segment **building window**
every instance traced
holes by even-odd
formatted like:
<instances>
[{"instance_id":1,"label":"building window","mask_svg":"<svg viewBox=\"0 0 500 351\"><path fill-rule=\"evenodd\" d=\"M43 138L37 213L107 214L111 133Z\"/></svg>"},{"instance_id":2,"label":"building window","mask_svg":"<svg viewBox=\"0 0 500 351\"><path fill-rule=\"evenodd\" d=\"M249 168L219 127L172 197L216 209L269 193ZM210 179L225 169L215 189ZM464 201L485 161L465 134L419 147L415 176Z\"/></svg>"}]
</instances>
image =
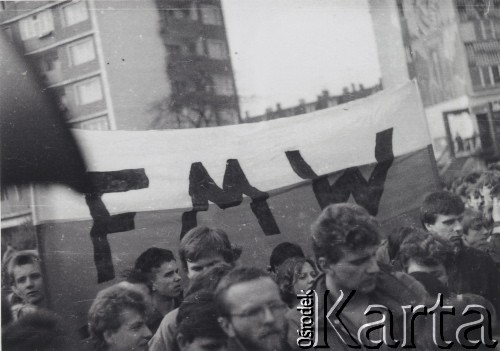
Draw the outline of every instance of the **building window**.
<instances>
[{"instance_id":1,"label":"building window","mask_svg":"<svg viewBox=\"0 0 500 351\"><path fill-rule=\"evenodd\" d=\"M76 43L68 46L69 56L69 64L72 66L76 66L96 59L96 55L93 41L92 37L87 39L83 40Z\"/></svg>"},{"instance_id":2,"label":"building window","mask_svg":"<svg viewBox=\"0 0 500 351\"><path fill-rule=\"evenodd\" d=\"M214 75L213 80L215 92L218 95L223 95L225 96L234 95L233 83L231 78L229 76L221 75Z\"/></svg>"},{"instance_id":3,"label":"building window","mask_svg":"<svg viewBox=\"0 0 500 351\"><path fill-rule=\"evenodd\" d=\"M494 65L492 66L470 67L470 71L472 83L473 86L478 87L487 87L496 85L500 83L500 65Z\"/></svg>"},{"instance_id":4,"label":"building window","mask_svg":"<svg viewBox=\"0 0 500 351\"><path fill-rule=\"evenodd\" d=\"M45 11L44 11L23 19L19 21L20 30L21 38L25 40L37 37L41 37L46 35L50 33L54 30L54 26L52 13L50 9Z\"/></svg>"},{"instance_id":5,"label":"building window","mask_svg":"<svg viewBox=\"0 0 500 351\"><path fill-rule=\"evenodd\" d=\"M208 39L207 42L208 56L215 59L226 59L228 58L228 54L226 45L224 41L220 40Z\"/></svg>"},{"instance_id":6,"label":"building window","mask_svg":"<svg viewBox=\"0 0 500 351\"><path fill-rule=\"evenodd\" d=\"M495 25L494 21L492 20L480 20L474 22L475 27L476 37L480 40L487 40L494 39L496 38Z\"/></svg>"},{"instance_id":7,"label":"building window","mask_svg":"<svg viewBox=\"0 0 500 351\"><path fill-rule=\"evenodd\" d=\"M84 1L78 1L80 2L75 2L63 7L64 18L65 26L69 26L85 21L89 18L88 11L86 5Z\"/></svg>"},{"instance_id":8,"label":"building window","mask_svg":"<svg viewBox=\"0 0 500 351\"><path fill-rule=\"evenodd\" d=\"M500 66L492 66L492 72L493 80L494 84L500 84Z\"/></svg>"},{"instance_id":9,"label":"building window","mask_svg":"<svg viewBox=\"0 0 500 351\"><path fill-rule=\"evenodd\" d=\"M57 52L58 51L53 51L47 53L41 57L40 61L40 67L42 72L51 72L55 70L60 68L60 64L59 59Z\"/></svg>"},{"instance_id":10,"label":"building window","mask_svg":"<svg viewBox=\"0 0 500 351\"><path fill-rule=\"evenodd\" d=\"M100 78L92 78L79 83L75 85L76 97L76 101L77 105L83 105L92 103L103 99L103 95L101 83Z\"/></svg>"},{"instance_id":11,"label":"building window","mask_svg":"<svg viewBox=\"0 0 500 351\"><path fill-rule=\"evenodd\" d=\"M102 116L102 117L97 118L86 121L80 122L75 123L71 125L72 128L76 128L90 130L109 130L109 124L108 120L106 116Z\"/></svg>"},{"instance_id":12,"label":"building window","mask_svg":"<svg viewBox=\"0 0 500 351\"><path fill-rule=\"evenodd\" d=\"M222 25L222 17L221 12L219 8L215 6L203 6L199 9L201 9L201 13L202 21L204 24L211 25Z\"/></svg>"}]
</instances>

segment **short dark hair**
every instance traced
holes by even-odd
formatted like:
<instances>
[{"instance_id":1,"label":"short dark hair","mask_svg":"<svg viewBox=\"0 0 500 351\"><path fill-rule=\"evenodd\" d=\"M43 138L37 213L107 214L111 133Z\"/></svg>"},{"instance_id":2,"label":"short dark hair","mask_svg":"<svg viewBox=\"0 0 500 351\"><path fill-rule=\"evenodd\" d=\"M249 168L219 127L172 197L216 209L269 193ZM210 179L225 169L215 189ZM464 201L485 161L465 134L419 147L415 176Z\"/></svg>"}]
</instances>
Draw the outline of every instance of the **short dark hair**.
<instances>
[{"instance_id":1,"label":"short dark hair","mask_svg":"<svg viewBox=\"0 0 500 351\"><path fill-rule=\"evenodd\" d=\"M153 268L159 268L163 263L168 262L175 261L175 257L172 251L165 249L155 247L151 247L142 253L137 259L135 263L135 269L142 271L144 273L152 273Z\"/></svg>"},{"instance_id":2,"label":"short dark hair","mask_svg":"<svg viewBox=\"0 0 500 351\"><path fill-rule=\"evenodd\" d=\"M178 312L176 319L178 332L189 342L191 342L197 337L204 337L222 339L227 339L227 337L217 320L218 316L217 306L214 299L213 293L205 290L201 290L186 297L180 306Z\"/></svg>"},{"instance_id":3,"label":"short dark hair","mask_svg":"<svg viewBox=\"0 0 500 351\"><path fill-rule=\"evenodd\" d=\"M477 172L472 172L468 174L463 178L463 181L470 184L476 184L481 175L481 173Z\"/></svg>"},{"instance_id":4,"label":"short dark hair","mask_svg":"<svg viewBox=\"0 0 500 351\"><path fill-rule=\"evenodd\" d=\"M241 283L245 283L251 281L264 278L268 278L272 280L271 276L266 272L258 268L250 266L240 266L235 268L223 277L217 286L215 293L215 300L219 310L219 314L226 317L230 315L225 299L226 292L233 286Z\"/></svg>"},{"instance_id":5,"label":"short dark hair","mask_svg":"<svg viewBox=\"0 0 500 351\"><path fill-rule=\"evenodd\" d=\"M403 267L406 267L409 260L413 259L416 263L427 266L435 266L442 263L445 267L449 264L449 260L453 255L453 247L447 242L421 229L415 228L413 232L406 237L401 244L399 256L400 261Z\"/></svg>"},{"instance_id":6,"label":"short dark hair","mask_svg":"<svg viewBox=\"0 0 500 351\"><path fill-rule=\"evenodd\" d=\"M488 227L488 226L485 220L483 213L472 209L466 209L464 213L463 220L462 219L463 232L466 236L468 233L470 228L471 229L478 229L481 227Z\"/></svg>"},{"instance_id":7,"label":"short dark hair","mask_svg":"<svg viewBox=\"0 0 500 351\"><path fill-rule=\"evenodd\" d=\"M217 228L211 228L203 226L198 226L187 232L181 240L179 248L179 256L184 270L187 270L187 261L193 262L203 258L209 257L213 255L221 255L225 262L232 264L238 259L241 254L241 248L231 245L227 233L221 229Z\"/></svg>"},{"instance_id":8,"label":"short dark hair","mask_svg":"<svg viewBox=\"0 0 500 351\"><path fill-rule=\"evenodd\" d=\"M500 183L500 171L496 170L489 170L484 172L483 172L477 183L480 186L493 187L498 184Z\"/></svg>"},{"instance_id":9,"label":"short dark hair","mask_svg":"<svg viewBox=\"0 0 500 351\"><path fill-rule=\"evenodd\" d=\"M7 266L7 271L10 282L10 285L15 285L15 278L13 272L15 267L22 266L27 264L31 264L35 265L36 264L40 265L41 261L38 254L35 250L24 250L16 253L9 259Z\"/></svg>"},{"instance_id":10,"label":"short dark hair","mask_svg":"<svg viewBox=\"0 0 500 351\"><path fill-rule=\"evenodd\" d=\"M146 286L149 290L151 293L152 289L152 284L148 274L138 269L128 269L128 270L123 271L122 276L126 282L133 284L142 284Z\"/></svg>"},{"instance_id":11,"label":"short dark hair","mask_svg":"<svg viewBox=\"0 0 500 351\"><path fill-rule=\"evenodd\" d=\"M434 192L426 196L420 209L420 219L423 226L425 229L425 224L434 224L438 215L459 215L463 213L465 209L465 207L461 199L458 195L445 191L437 191L439 192Z\"/></svg>"},{"instance_id":12,"label":"short dark hair","mask_svg":"<svg viewBox=\"0 0 500 351\"><path fill-rule=\"evenodd\" d=\"M338 262L344 255L344 250L361 250L365 248L378 245L380 240L379 224L365 209L358 205L348 203L332 204L325 208L313 224L311 228L314 253L317 261L321 256L333 263Z\"/></svg>"},{"instance_id":13,"label":"short dark hair","mask_svg":"<svg viewBox=\"0 0 500 351\"><path fill-rule=\"evenodd\" d=\"M220 262L209 268L203 271L190 280L188 288L186 291L186 296L194 293L198 291L203 290L214 292L217 286L220 281L227 273L233 269L233 266L227 263Z\"/></svg>"},{"instance_id":14,"label":"short dark hair","mask_svg":"<svg viewBox=\"0 0 500 351\"><path fill-rule=\"evenodd\" d=\"M304 253L301 247L297 244L289 242L282 242L275 247L272 252L270 256L270 268L271 272L276 272L276 268L282 264L288 259L292 257L305 257Z\"/></svg>"},{"instance_id":15,"label":"short dark hair","mask_svg":"<svg viewBox=\"0 0 500 351\"><path fill-rule=\"evenodd\" d=\"M108 349L104 336L104 331L115 331L119 329L122 323L120 319L120 314L127 308L135 311L144 316L147 309L147 306L143 296L140 292L134 290L120 285L113 285L99 292L90 308L88 316L88 324L92 342L95 350L100 351Z\"/></svg>"},{"instance_id":16,"label":"short dark hair","mask_svg":"<svg viewBox=\"0 0 500 351\"><path fill-rule=\"evenodd\" d=\"M280 290L281 298L288 306L292 307L297 300L297 297L294 290L294 285L298 278L305 263L309 263L316 270L316 265L311 259L303 257L292 257L284 261L278 268L275 280Z\"/></svg>"}]
</instances>

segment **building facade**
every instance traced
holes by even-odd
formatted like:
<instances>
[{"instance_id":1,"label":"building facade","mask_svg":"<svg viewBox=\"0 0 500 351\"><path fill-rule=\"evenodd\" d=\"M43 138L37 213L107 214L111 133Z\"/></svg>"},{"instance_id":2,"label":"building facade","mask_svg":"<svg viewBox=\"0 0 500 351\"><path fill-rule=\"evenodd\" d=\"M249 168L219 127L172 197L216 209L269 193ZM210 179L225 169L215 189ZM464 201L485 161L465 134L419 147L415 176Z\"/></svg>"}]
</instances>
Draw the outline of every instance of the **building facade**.
<instances>
[{"instance_id":1,"label":"building facade","mask_svg":"<svg viewBox=\"0 0 500 351\"><path fill-rule=\"evenodd\" d=\"M39 70L47 86L56 91L70 126L74 128L97 129L141 130L167 128L198 127L208 125L234 124L239 122L239 108L220 2L216 0L190 1L162 0L82 0L78 1L1 1L0 22L3 31L13 42L17 43Z\"/></svg>"},{"instance_id":2,"label":"building facade","mask_svg":"<svg viewBox=\"0 0 500 351\"><path fill-rule=\"evenodd\" d=\"M300 100L299 104L291 107L283 108L280 103L276 103L276 109L268 108L263 115L253 116L247 116L244 120L245 123L259 122L280 118L289 117L312 112L319 110L324 109L355 100L366 97L382 90L382 81L379 84L366 88L361 84L357 87L352 83L350 91L348 87L344 87L341 95L330 95L329 91L325 90L319 95L317 97L316 101L308 102L304 100Z\"/></svg>"},{"instance_id":3,"label":"building facade","mask_svg":"<svg viewBox=\"0 0 500 351\"><path fill-rule=\"evenodd\" d=\"M460 156L478 155L486 159L494 159L499 157L500 132L500 0L434 0L430 1L410 0L369 0L370 8L377 44L378 53L384 87L391 87L409 79L417 80L425 109L436 155L438 160Z\"/></svg>"}]
</instances>

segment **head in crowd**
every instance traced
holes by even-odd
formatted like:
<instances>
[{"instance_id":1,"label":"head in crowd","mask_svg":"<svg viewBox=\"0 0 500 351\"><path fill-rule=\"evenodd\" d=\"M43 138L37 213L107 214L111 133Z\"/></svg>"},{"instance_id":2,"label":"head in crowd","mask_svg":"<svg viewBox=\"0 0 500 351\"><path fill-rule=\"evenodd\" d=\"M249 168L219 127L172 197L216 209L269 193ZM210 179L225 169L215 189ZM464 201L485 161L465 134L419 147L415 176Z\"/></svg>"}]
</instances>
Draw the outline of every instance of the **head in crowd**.
<instances>
[{"instance_id":1,"label":"head in crowd","mask_svg":"<svg viewBox=\"0 0 500 351\"><path fill-rule=\"evenodd\" d=\"M293 257L288 259L279 266L275 279L280 289L282 300L290 307L295 306L299 301L296 295L311 289L313 283L318 274L315 264L311 259L300 257Z\"/></svg>"},{"instance_id":2,"label":"head in crowd","mask_svg":"<svg viewBox=\"0 0 500 351\"><path fill-rule=\"evenodd\" d=\"M153 247L143 252L137 259L135 263L135 269L140 271L148 275L151 282L151 289L154 295L158 295L164 298L175 298L181 296L183 291L181 284L181 279L178 268L177 263L173 254L170 250Z\"/></svg>"},{"instance_id":3,"label":"head in crowd","mask_svg":"<svg viewBox=\"0 0 500 351\"><path fill-rule=\"evenodd\" d=\"M31 250L24 251L20 251L12 256L8 264L8 274L13 292L21 299L23 303L39 306L43 304L45 296L43 278L41 268L41 262L38 254Z\"/></svg>"},{"instance_id":4,"label":"head in crowd","mask_svg":"<svg viewBox=\"0 0 500 351\"><path fill-rule=\"evenodd\" d=\"M247 350L272 351L279 351L283 350L287 333L287 326L285 315L288 309L286 305L281 299L278 286L267 273L254 267L237 267L222 278L217 287L215 294L215 299L219 309L219 322L222 328L229 337L240 343Z\"/></svg>"},{"instance_id":5,"label":"head in crowd","mask_svg":"<svg viewBox=\"0 0 500 351\"><path fill-rule=\"evenodd\" d=\"M282 242L275 247L272 252L270 256L270 262L269 271L273 273L277 272L278 268L283 262L289 258L296 257L305 257L302 248L297 244L289 242Z\"/></svg>"},{"instance_id":6,"label":"head in crowd","mask_svg":"<svg viewBox=\"0 0 500 351\"><path fill-rule=\"evenodd\" d=\"M462 227L461 221L465 208L463 203L459 196L446 191L442 191L432 193L426 196L420 209L420 218L424 228L428 231L442 238L450 241L455 244L461 243Z\"/></svg>"},{"instance_id":7,"label":"head in crowd","mask_svg":"<svg viewBox=\"0 0 500 351\"><path fill-rule=\"evenodd\" d=\"M54 313L43 309L39 309L31 313L24 315L14 322L2 329L2 347L4 350L27 351L32 351L36 350L43 351L63 351L67 350L68 337L67 332L63 326L62 320Z\"/></svg>"},{"instance_id":8,"label":"head in crowd","mask_svg":"<svg viewBox=\"0 0 500 351\"><path fill-rule=\"evenodd\" d=\"M402 266L407 273L411 274L417 272L425 272L439 280L441 283L446 285L448 282L448 277L446 268L453 253L453 248L449 242L433 235L421 229L414 229L406 238L402 243L400 249L400 259Z\"/></svg>"},{"instance_id":9,"label":"head in crowd","mask_svg":"<svg viewBox=\"0 0 500 351\"><path fill-rule=\"evenodd\" d=\"M344 289L355 290L359 293L368 293L375 289L379 267L376 260L376 253L380 238L378 222L363 208L355 204L341 203L326 207L311 227L314 254L319 267L325 274L327 286L335 287L336 290Z\"/></svg>"},{"instance_id":10,"label":"head in crowd","mask_svg":"<svg viewBox=\"0 0 500 351\"><path fill-rule=\"evenodd\" d=\"M491 170L483 172L477 183L484 199L484 208L488 208L492 206L491 189L500 183L500 171L496 170Z\"/></svg>"},{"instance_id":11,"label":"head in crowd","mask_svg":"<svg viewBox=\"0 0 500 351\"><path fill-rule=\"evenodd\" d=\"M472 185L467 188L466 195L466 202L465 200L466 207L477 211L482 211L483 209L484 204L484 200L480 190L477 186L473 185Z\"/></svg>"},{"instance_id":12,"label":"head in crowd","mask_svg":"<svg viewBox=\"0 0 500 351\"><path fill-rule=\"evenodd\" d=\"M223 351L227 350L227 336L218 323L218 313L217 306L214 301L213 292L201 290L186 297L180 307L176 318L178 331L177 336L177 342L181 351Z\"/></svg>"},{"instance_id":13,"label":"head in crowd","mask_svg":"<svg viewBox=\"0 0 500 351\"><path fill-rule=\"evenodd\" d=\"M120 283L124 286L128 286L133 287L139 290L144 296L147 303L151 305L152 293L152 282L149 275L137 269L130 269L123 272L122 276L124 279L124 281Z\"/></svg>"},{"instance_id":14,"label":"head in crowd","mask_svg":"<svg viewBox=\"0 0 500 351\"><path fill-rule=\"evenodd\" d=\"M468 185L472 185L477 183L481 175L481 173L479 172L472 172L468 174L463 178L463 182L467 183Z\"/></svg>"},{"instance_id":15,"label":"head in crowd","mask_svg":"<svg viewBox=\"0 0 500 351\"><path fill-rule=\"evenodd\" d=\"M467 246L479 248L478 246L487 245L487 240L489 236L489 232L482 212L470 209L467 209L464 213L462 224L463 228L463 235L462 237L463 241Z\"/></svg>"},{"instance_id":16,"label":"head in crowd","mask_svg":"<svg viewBox=\"0 0 500 351\"><path fill-rule=\"evenodd\" d=\"M198 291L203 290L214 292L219 282L227 273L233 269L233 266L225 262L221 262L205 270L199 274L189 281L189 285L186 291L186 296L187 296Z\"/></svg>"},{"instance_id":17,"label":"head in crowd","mask_svg":"<svg viewBox=\"0 0 500 351\"><path fill-rule=\"evenodd\" d=\"M415 228L402 226L404 227L400 227L395 231L391 232L387 237L388 247L388 252L391 262L399 259L400 250L401 244L405 239L408 235L414 232Z\"/></svg>"},{"instance_id":18,"label":"head in crowd","mask_svg":"<svg viewBox=\"0 0 500 351\"><path fill-rule=\"evenodd\" d=\"M118 285L114 285L99 292L96 297L89 311L88 320L88 324L92 342L96 351L130 351L147 350L147 344L151 336L151 332L145 324L145 315L147 308L143 295L139 292L129 288Z\"/></svg>"},{"instance_id":19,"label":"head in crowd","mask_svg":"<svg viewBox=\"0 0 500 351\"><path fill-rule=\"evenodd\" d=\"M179 250L179 256L183 267L186 272L189 280L204 270L220 262L225 262L233 266L241 254L241 249L232 246L226 233L222 229L201 226L190 229L181 240Z\"/></svg>"}]
</instances>

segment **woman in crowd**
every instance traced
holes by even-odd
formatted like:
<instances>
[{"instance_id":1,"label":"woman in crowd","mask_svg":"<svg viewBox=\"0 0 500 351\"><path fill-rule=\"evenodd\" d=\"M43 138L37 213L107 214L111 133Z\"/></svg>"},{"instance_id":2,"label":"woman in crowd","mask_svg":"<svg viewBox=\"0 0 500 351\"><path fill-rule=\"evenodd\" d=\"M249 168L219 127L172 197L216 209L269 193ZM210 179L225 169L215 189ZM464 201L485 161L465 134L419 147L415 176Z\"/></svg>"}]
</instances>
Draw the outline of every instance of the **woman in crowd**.
<instances>
[{"instance_id":1,"label":"woman in crowd","mask_svg":"<svg viewBox=\"0 0 500 351\"><path fill-rule=\"evenodd\" d=\"M276 281L280 289L281 296L283 300L290 308L294 308L298 303L297 294L299 294L303 291L310 289L318 273L314 262L310 259L302 257L294 257L286 260L283 264L279 266L276 276Z\"/></svg>"}]
</instances>

